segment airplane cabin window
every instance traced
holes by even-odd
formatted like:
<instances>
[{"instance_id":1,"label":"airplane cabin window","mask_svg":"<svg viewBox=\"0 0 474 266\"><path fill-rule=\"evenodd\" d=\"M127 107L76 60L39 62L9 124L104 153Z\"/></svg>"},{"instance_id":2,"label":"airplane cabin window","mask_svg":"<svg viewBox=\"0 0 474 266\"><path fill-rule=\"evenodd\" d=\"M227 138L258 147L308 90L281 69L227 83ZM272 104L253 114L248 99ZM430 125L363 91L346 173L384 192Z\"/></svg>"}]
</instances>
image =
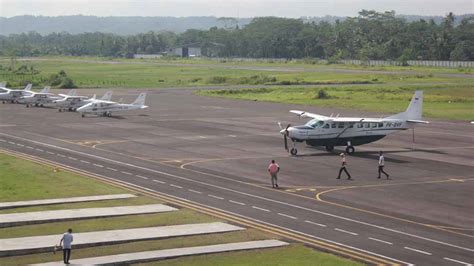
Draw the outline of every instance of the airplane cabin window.
<instances>
[{"instance_id":1,"label":"airplane cabin window","mask_svg":"<svg viewBox=\"0 0 474 266\"><path fill-rule=\"evenodd\" d=\"M374 128L378 127L377 126L377 123L371 123L371 127Z\"/></svg>"},{"instance_id":2,"label":"airplane cabin window","mask_svg":"<svg viewBox=\"0 0 474 266\"><path fill-rule=\"evenodd\" d=\"M331 126L331 128L336 128L336 124L334 123L332 123Z\"/></svg>"},{"instance_id":3,"label":"airplane cabin window","mask_svg":"<svg viewBox=\"0 0 474 266\"><path fill-rule=\"evenodd\" d=\"M378 127L382 128L383 127L383 123L378 123Z\"/></svg>"},{"instance_id":4,"label":"airplane cabin window","mask_svg":"<svg viewBox=\"0 0 474 266\"><path fill-rule=\"evenodd\" d=\"M338 123L338 128L344 128L344 123Z\"/></svg>"},{"instance_id":5,"label":"airplane cabin window","mask_svg":"<svg viewBox=\"0 0 474 266\"><path fill-rule=\"evenodd\" d=\"M370 124L369 123L365 123L365 128L370 128Z\"/></svg>"},{"instance_id":6,"label":"airplane cabin window","mask_svg":"<svg viewBox=\"0 0 474 266\"><path fill-rule=\"evenodd\" d=\"M362 123L358 123L357 126L359 128L363 128L363 124Z\"/></svg>"},{"instance_id":7,"label":"airplane cabin window","mask_svg":"<svg viewBox=\"0 0 474 266\"><path fill-rule=\"evenodd\" d=\"M350 124L349 128L353 128L354 126L354 124Z\"/></svg>"},{"instance_id":8,"label":"airplane cabin window","mask_svg":"<svg viewBox=\"0 0 474 266\"><path fill-rule=\"evenodd\" d=\"M326 124L322 127L325 128L329 128L329 124Z\"/></svg>"}]
</instances>

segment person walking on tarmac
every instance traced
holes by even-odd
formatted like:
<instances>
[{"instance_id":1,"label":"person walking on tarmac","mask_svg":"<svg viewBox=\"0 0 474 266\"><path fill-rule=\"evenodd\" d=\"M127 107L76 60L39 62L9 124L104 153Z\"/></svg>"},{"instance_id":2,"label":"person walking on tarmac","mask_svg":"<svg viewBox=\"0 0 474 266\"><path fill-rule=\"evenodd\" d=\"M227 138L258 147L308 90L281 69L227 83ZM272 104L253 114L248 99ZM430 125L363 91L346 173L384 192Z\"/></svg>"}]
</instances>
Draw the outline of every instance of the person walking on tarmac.
<instances>
[{"instance_id":1,"label":"person walking on tarmac","mask_svg":"<svg viewBox=\"0 0 474 266\"><path fill-rule=\"evenodd\" d=\"M387 174L384 170L384 158L383 151L380 151L379 155L378 166L378 179L382 178L381 177L381 173L385 174L386 178L389 179L389 174Z\"/></svg>"},{"instance_id":2,"label":"person walking on tarmac","mask_svg":"<svg viewBox=\"0 0 474 266\"><path fill-rule=\"evenodd\" d=\"M268 171L271 177L271 179L272 187L275 188L275 187L278 188L277 179L277 173L278 173L280 169L279 165L275 163L275 159L274 161L273 159L268 167Z\"/></svg>"},{"instance_id":3,"label":"person walking on tarmac","mask_svg":"<svg viewBox=\"0 0 474 266\"><path fill-rule=\"evenodd\" d=\"M351 179L351 175L349 173L346 168L347 163L346 161L345 154L343 153L340 154L341 160L341 167L339 171L339 173L337 179L341 179L340 178L342 171L344 171L348 177L347 179L349 180Z\"/></svg>"}]
</instances>

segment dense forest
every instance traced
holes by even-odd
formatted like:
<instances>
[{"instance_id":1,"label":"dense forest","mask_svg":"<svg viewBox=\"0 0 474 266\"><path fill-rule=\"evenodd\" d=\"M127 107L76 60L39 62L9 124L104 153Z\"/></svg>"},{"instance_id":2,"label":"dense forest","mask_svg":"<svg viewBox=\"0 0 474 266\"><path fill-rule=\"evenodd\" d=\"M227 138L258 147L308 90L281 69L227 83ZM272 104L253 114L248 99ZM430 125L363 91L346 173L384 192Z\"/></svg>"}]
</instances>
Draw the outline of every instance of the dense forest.
<instances>
[{"instance_id":1,"label":"dense forest","mask_svg":"<svg viewBox=\"0 0 474 266\"><path fill-rule=\"evenodd\" d=\"M412 59L429 60L474 60L474 17L466 17L456 24L455 16L450 12L439 24L434 21L421 19L410 22L403 18L396 16L394 12L379 12L362 10L357 17L351 17L331 23L325 21L311 22L300 19L269 17L255 18L244 27L233 26L230 18L228 26L223 28L213 27L207 30L190 29L182 33L164 32L150 32L124 36L108 33L95 32L91 33L72 34L64 32L44 35L34 32L4 36L0 36L0 55L7 56L70 55L79 56L85 55L114 57L127 56L137 53L161 53L171 47L182 46L200 46L204 55L226 57L279 58L298 58L351 59L408 60Z\"/></svg>"}]
</instances>

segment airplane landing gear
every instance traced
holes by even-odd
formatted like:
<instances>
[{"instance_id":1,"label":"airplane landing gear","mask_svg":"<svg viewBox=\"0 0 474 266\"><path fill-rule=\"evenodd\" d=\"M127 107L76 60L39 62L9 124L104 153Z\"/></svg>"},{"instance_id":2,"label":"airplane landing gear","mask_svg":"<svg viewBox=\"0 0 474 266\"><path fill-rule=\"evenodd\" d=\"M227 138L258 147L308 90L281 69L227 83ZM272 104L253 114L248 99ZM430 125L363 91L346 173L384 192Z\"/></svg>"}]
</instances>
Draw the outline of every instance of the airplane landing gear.
<instances>
[{"instance_id":1,"label":"airplane landing gear","mask_svg":"<svg viewBox=\"0 0 474 266\"><path fill-rule=\"evenodd\" d=\"M326 151L331 152L334 150L334 146L330 145L329 145L325 147L326 149Z\"/></svg>"},{"instance_id":2,"label":"airplane landing gear","mask_svg":"<svg viewBox=\"0 0 474 266\"><path fill-rule=\"evenodd\" d=\"M292 148L290 151L291 155L296 156L297 154L297 149L296 148Z\"/></svg>"},{"instance_id":3,"label":"airplane landing gear","mask_svg":"<svg viewBox=\"0 0 474 266\"><path fill-rule=\"evenodd\" d=\"M82 112L81 117L84 118L85 116L84 112L83 114Z\"/></svg>"},{"instance_id":4,"label":"airplane landing gear","mask_svg":"<svg viewBox=\"0 0 474 266\"><path fill-rule=\"evenodd\" d=\"M355 150L354 146L352 146L350 141L347 142L346 153L348 154L352 154L356 151Z\"/></svg>"}]
</instances>

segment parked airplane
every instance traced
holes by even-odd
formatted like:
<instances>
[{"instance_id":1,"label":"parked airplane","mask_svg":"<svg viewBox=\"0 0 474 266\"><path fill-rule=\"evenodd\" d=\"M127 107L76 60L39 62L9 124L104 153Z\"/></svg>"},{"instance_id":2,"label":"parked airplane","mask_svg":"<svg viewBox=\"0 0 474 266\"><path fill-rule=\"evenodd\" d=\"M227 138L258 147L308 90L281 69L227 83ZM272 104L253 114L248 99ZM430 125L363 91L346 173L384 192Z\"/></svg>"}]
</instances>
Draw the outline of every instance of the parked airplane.
<instances>
[{"instance_id":1,"label":"parked airplane","mask_svg":"<svg viewBox=\"0 0 474 266\"><path fill-rule=\"evenodd\" d=\"M81 116L84 117L86 113L93 113L91 114L106 116L111 117L113 112L141 109L149 107L145 105L145 101L146 93L140 93L136 100L130 104L126 104L109 101L105 101L93 102L87 104L77 109L77 111L81 113Z\"/></svg>"},{"instance_id":2,"label":"parked airplane","mask_svg":"<svg viewBox=\"0 0 474 266\"><path fill-rule=\"evenodd\" d=\"M346 146L346 151L349 155L355 152L354 146L365 144L379 140L389 134L412 128L419 123L430 123L422 120L423 91L416 91L408 107L405 112L400 113L383 118L365 118L330 116L326 116L295 110L289 111L303 118L313 118L304 125L298 126L294 126L288 125L284 128L278 123L281 129L280 133L284 136L284 142L285 148L288 152L287 137L292 140L293 146L290 152L293 156L297 154L297 150L295 146L295 142L301 142L305 141L309 146L325 146L327 151L332 151L335 146Z\"/></svg>"},{"instance_id":3,"label":"parked airplane","mask_svg":"<svg viewBox=\"0 0 474 266\"><path fill-rule=\"evenodd\" d=\"M54 95L53 93L49 93L50 87L46 86L39 92L30 91L30 94L28 95L23 96L18 99L18 102L21 103L26 104L27 108L34 105L35 106L39 106L43 108L44 104L50 103L59 98L59 97Z\"/></svg>"},{"instance_id":4,"label":"parked airplane","mask_svg":"<svg viewBox=\"0 0 474 266\"><path fill-rule=\"evenodd\" d=\"M53 101L54 106L58 107L58 111L61 112L64 110L75 111L80 107L92 102L106 101L110 101L113 93L112 91L107 91L101 99L96 99L95 95L89 99L85 96L77 96L76 94L76 90L72 89L74 90L69 91L69 93L65 95L63 94L58 94L64 97L63 98Z\"/></svg>"},{"instance_id":5,"label":"parked airplane","mask_svg":"<svg viewBox=\"0 0 474 266\"><path fill-rule=\"evenodd\" d=\"M13 103L17 102L20 97L28 95L31 93L32 84L27 84L25 88L22 90L17 90L6 88L5 85L0 87L3 91L4 92L0 92L0 100L4 103L9 102ZM1 82L4 84L6 83Z\"/></svg>"}]
</instances>

